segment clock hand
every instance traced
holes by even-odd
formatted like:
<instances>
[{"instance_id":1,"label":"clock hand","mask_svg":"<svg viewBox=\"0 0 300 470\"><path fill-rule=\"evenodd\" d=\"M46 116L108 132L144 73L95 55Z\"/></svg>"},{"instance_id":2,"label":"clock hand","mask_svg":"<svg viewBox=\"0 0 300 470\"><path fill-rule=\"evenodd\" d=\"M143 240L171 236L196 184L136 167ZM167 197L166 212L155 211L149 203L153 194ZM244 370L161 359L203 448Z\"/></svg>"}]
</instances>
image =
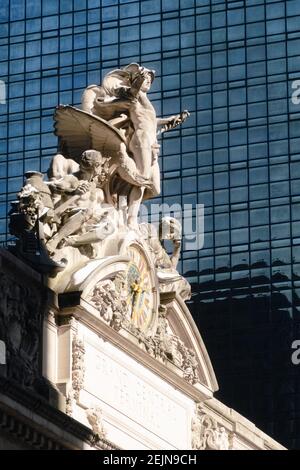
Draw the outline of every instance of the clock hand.
<instances>
[{"instance_id":1,"label":"clock hand","mask_svg":"<svg viewBox=\"0 0 300 470\"><path fill-rule=\"evenodd\" d=\"M131 285L132 295L132 308L134 308L136 301L136 299L141 290L141 289L138 283L137 282L133 282Z\"/></svg>"}]
</instances>

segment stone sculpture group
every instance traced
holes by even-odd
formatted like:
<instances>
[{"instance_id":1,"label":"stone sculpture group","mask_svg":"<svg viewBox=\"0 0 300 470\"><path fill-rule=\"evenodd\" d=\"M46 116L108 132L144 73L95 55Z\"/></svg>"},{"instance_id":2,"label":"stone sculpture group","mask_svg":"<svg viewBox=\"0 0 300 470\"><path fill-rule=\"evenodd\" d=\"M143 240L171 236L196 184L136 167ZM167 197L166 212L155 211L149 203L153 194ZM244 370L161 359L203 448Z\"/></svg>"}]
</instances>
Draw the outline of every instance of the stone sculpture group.
<instances>
[{"instance_id":1,"label":"stone sculpture group","mask_svg":"<svg viewBox=\"0 0 300 470\"><path fill-rule=\"evenodd\" d=\"M17 240L12 250L39 270L52 276L78 261L80 255L90 259L106 256L103 241L122 228L126 233L131 230L148 232L150 244L155 252L161 251L160 257L168 258L152 228L139 227L138 214L141 202L160 193L160 172L158 164L159 145L157 139L158 132L163 133L182 123L190 115L187 111L175 116L159 119L147 95L155 76L154 71L133 63L123 68L112 71L105 76L101 85L92 85L83 90L81 110L71 106L58 106L54 114L55 131L59 139L59 152L53 157L48 173L48 180L39 172L26 172L25 184L18 195L18 200L13 202L10 214L10 230ZM168 266L175 270L174 258L178 257L180 246L180 231L174 218L167 222L170 227L176 226L179 238L175 240L173 234L175 256Z\"/></svg>"},{"instance_id":2,"label":"stone sculpture group","mask_svg":"<svg viewBox=\"0 0 300 470\"><path fill-rule=\"evenodd\" d=\"M162 361L170 361L179 368L187 381L194 383L198 380L197 363L194 354L170 328L166 316L166 308L162 303L161 297L177 294L185 301L190 295L190 285L176 270L181 248L181 225L175 218L167 216L162 219L158 228L148 223L138 223L138 215L141 202L160 193L160 172L158 164L159 146L156 135L174 128L188 118L189 112L159 120L147 95L154 78L154 72L134 63L122 69L112 71L105 76L100 86L92 85L83 91L81 109L70 106L57 106L54 117L56 134L59 138L59 151L53 158L45 180L42 173L33 170L25 174L25 183L12 205L10 213L10 232L17 239L10 249L37 270L48 276L51 288L58 293L77 290L81 292L84 299L98 311L101 319L116 331L125 329L138 339L140 346L152 356ZM84 288L93 272L94 266L100 266L107 259L109 267L101 271L95 269L89 289ZM172 240L174 252L169 256L163 246L163 239ZM75 282L83 271L81 285Z\"/></svg>"},{"instance_id":3,"label":"stone sculpture group","mask_svg":"<svg viewBox=\"0 0 300 470\"><path fill-rule=\"evenodd\" d=\"M142 201L160 194L159 146L157 136L184 122L189 114L186 110L178 115L159 119L147 95L155 76L154 72L134 63L106 74L101 85L91 85L83 91L81 109L69 105L56 107L54 118L55 132L59 139L59 148L52 160L46 176L36 170L25 173L25 182L10 210L10 231L15 241L8 247L18 259L8 253L2 253L1 264L5 272L0 274L0 332L5 340L7 363L7 376L22 385L26 403L34 402L34 413L45 406L40 399L27 398L25 387L29 387L51 400L59 398L60 405L65 412L90 430L89 443L93 448L114 449L116 445L149 449L157 448L226 450L236 448L268 448L265 435L258 437L245 419L212 397L218 386L209 357L195 323L185 303L191 294L190 284L177 271L182 241L181 223L170 214L162 217L157 226L147 222L139 223L138 217ZM16 427L5 417L1 424L11 430L24 428L23 418ZM72 427L63 429L63 438L78 425L73 421ZM171 244L170 255L163 244L167 239ZM41 445L34 436L34 445L42 447L49 437ZM60 417L59 426L68 422ZM44 422L53 414L46 412ZM34 433L26 432L26 448L29 435Z\"/></svg>"}]
</instances>

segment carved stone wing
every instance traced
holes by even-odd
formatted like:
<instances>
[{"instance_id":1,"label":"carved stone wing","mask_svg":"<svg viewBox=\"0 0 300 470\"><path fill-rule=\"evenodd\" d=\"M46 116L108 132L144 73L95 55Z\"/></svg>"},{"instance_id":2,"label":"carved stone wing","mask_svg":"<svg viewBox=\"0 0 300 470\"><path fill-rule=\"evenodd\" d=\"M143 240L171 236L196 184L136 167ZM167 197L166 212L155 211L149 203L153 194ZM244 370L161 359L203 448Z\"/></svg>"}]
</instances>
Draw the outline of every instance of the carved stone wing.
<instances>
[{"instance_id":1,"label":"carved stone wing","mask_svg":"<svg viewBox=\"0 0 300 470\"><path fill-rule=\"evenodd\" d=\"M69 157L79 162L81 154L86 150L91 149L98 150L105 156L113 156L120 149L120 145L123 141L126 145L126 140L120 131L101 118L71 106L65 106L61 105L56 108L54 116L54 122L55 134L59 137L62 152Z\"/></svg>"}]
</instances>

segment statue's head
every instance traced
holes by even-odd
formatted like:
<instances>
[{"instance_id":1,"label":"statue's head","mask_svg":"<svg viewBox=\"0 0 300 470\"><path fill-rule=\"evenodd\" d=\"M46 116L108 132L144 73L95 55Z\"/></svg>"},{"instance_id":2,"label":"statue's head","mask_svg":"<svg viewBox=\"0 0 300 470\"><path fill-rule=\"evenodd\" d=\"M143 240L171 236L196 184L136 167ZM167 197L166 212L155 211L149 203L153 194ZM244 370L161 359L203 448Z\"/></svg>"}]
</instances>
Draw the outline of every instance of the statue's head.
<instances>
[{"instance_id":1,"label":"statue's head","mask_svg":"<svg viewBox=\"0 0 300 470\"><path fill-rule=\"evenodd\" d=\"M141 88L142 91L146 92L150 89L151 85L154 80L155 76L155 71L139 65L140 64L134 63L132 63L127 66L123 69L125 70L131 74L132 78L133 81L137 76L142 75L144 76L144 82Z\"/></svg>"},{"instance_id":2,"label":"statue's head","mask_svg":"<svg viewBox=\"0 0 300 470\"><path fill-rule=\"evenodd\" d=\"M97 170L100 169L103 162L103 158L100 152L95 150L86 150L82 155L81 157L80 166L81 171L92 172L97 173Z\"/></svg>"},{"instance_id":3,"label":"statue's head","mask_svg":"<svg viewBox=\"0 0 300 470\"><path fill-rule=\"evenodd\" d=\"M151 84L154 80L155 76L155 71L139 65L140 64L134 63L132 63L127 66L123 69L132 74L133 78L135 78L135 76L142 74L149 75L149 76L151 80Z\"/></svg>"}]
</instances>

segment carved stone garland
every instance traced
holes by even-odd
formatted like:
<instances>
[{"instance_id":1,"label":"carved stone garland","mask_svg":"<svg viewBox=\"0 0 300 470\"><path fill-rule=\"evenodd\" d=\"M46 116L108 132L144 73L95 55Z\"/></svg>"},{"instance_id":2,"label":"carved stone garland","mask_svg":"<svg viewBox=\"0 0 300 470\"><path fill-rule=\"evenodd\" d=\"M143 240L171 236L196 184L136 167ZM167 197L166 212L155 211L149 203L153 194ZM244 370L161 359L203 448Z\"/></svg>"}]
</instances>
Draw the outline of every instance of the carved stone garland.
<instances>
[{"instance_id":1,"label":"carved stone garland","mask_svg":"<svg viewBox=\"0 0 300 470\"><path fill-rule=\"evenodd\" d=\"M157 330L154 335L148 335L142 331L130 322L130 315L124 294L120 287L124 278L124 273L119 273L115 278L101 281L95 286L90 298L91 304L99 311L101 318L113 328L118 331L122 328L131 332L143 346L146 351L153 357L164 362L170 361L182 370L184 379L193 384L197 383L199 379L197 370L198 366L195 354L191 349L187 348L180 338L172 333L166 315L166 306L160 306Z\"/></svg>"},{"instance_id":2,"label":"carved stone garland","mask_svg":"<svg viewBox=\"0 0 300 470\"><path fill-rule=\"evenodd\" d=\"M67 398L66 413L72 416L74 402L78 401L79 397L80 390L83 388L85 372L84 357L85 353L85 349L83 341L75 334L73 338L72 345L72 388Z\"/></svg>"}]
</instances>

